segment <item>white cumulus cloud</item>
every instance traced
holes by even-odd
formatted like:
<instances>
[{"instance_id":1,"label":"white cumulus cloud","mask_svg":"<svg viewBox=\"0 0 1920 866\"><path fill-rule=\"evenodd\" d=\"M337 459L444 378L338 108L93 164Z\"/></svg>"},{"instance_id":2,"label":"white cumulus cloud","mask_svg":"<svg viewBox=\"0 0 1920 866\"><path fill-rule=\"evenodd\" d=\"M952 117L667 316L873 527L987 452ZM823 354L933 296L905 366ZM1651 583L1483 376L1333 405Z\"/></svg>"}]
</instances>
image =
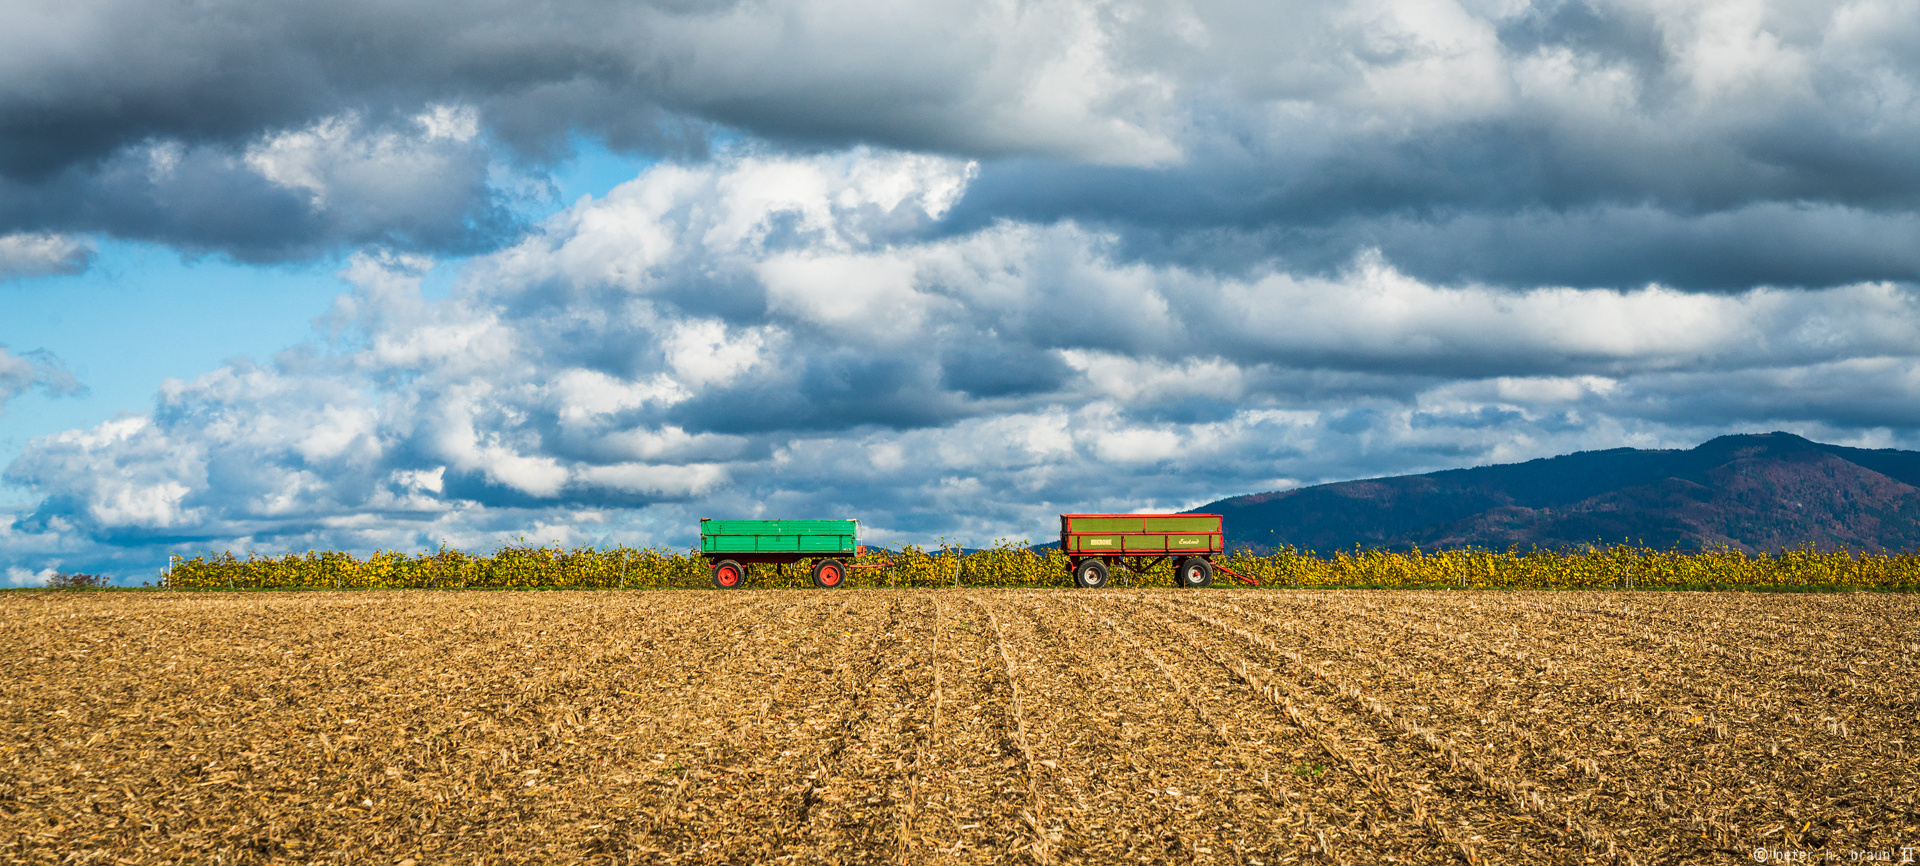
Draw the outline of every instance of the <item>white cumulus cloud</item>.
<instances>
[{"instance_id":1,"label":"white cumulus cloud","mask_svg":"<svg viewBox=\"0 0 1920 866\"><path fill-rule=\"evenodd\" d=\"M71 236L46 233L14 233L0 236L0 281L19 278L82 273L88 268L94 253L94 247L89 241Z\"/></svg>"},{"instance_id":2,"label":"white cumulus cloud","mask_svg":"<svg viewBox=\"0 0 1920 866\"><path fill-rule=\"evenodd\" d=\"M1231 272L1127 258L1112 231L1075 221L1000 221L959 233L929 230L978 177L971 163L866 149L788 157L745 146L709 164L660 164L599 199L584 199L514 246L456 265L450 295L430 300L419 288L431 262L396 254L354 257L341 273L352 286L320 324L328 340L262 365L236 364L163 388L154 412L35 440L4 476L39 496L39 505L0 525L0 549L20 562L125 555L146 563L162 545L263 549L429 547L444 541L484 548L532 530L542 538L684 544L700 515L860 516L882 542L1040 537L1059 511L1182 508L1268 486L1442 468L1598 447L1688 445L1726 430L1781 427L1832 440L1913 443L1920 417L1920 297L1906 284L1867 281L1829 290L1765 288L1708 296L1649 284L1629 291L1433 283L1403 272L1382 252L1363 253L1327 274L1289 271L1280 261Z\"/></svg>"}]
</instances>

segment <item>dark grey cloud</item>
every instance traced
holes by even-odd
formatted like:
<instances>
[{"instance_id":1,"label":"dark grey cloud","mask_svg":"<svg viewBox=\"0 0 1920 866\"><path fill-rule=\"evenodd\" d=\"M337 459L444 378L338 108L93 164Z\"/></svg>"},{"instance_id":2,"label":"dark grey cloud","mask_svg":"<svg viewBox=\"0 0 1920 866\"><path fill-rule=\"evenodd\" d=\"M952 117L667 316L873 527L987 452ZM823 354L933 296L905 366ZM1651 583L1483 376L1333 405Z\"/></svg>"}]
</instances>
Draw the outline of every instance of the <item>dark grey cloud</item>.
<instances>
[{"instance_id":1,"label":"dark grey cloud","mask_svg":"<svg viewBox=\"0 0 1920 866\"><path fill-rule=\"evenodd\" d=\"M793 152L866 144L982 160L981 175L944 229L960 235L1003 219L1109 228L1139 260L1232 269L1267 260L1328 274L1369 246L1426 280L1635 288L1649 281L1707 291L1913 278L1906 226L1920 192L1919 26L1896 0L1671 6L1572 0L1501 6L1208 2L1115 9L1085 0L1049 0L1012 7L986 3L679 2L204 4L188 10L120 0L90 0L16 16L0 51L0 231L106 232L266 260L373 242L403 249L470 251L509 241L517 230L487 178L520 171L532 179L582 135L627 150L697 160L721 130ZM271 173L262 157L293 135L335 155L326 172ZM423 136L417 118L448 108L474 112L472 139ZM1849 241L1841 247L1776 242L1800 230ZM172 162L180 180L155 179L154 154ZM1513 235L1539 256L1503 254Z\"/></svg>"},{"instance_id":2,"label":"dark grey cloud","mask_svg":"<svg viewBox=\"0 0 1920 866\"><path fill-rule=\"evenodd\" d=\"M721 122L774 138L836 145L867 138L935 150L955 147L1016 152L1027 148L1017 131L968 124L991 113L1022 120L1005 102L1031 89L1033 75L1061 50L1102 35L1078 3L1037 4L1013 22L1003 9L967 3L929 5L699 2L623 3L581 0L536 6L508 2L298 3L213 3L189 11L116 0L92 0L24 17L8 42L10 87L0 98L0 173L31 180L154 139L242 146L257 135L356 110L386 121L450 100L484 107L495 134L524 154L551 153L575 130L604 137L617 146L659 148L706 139L701 123Z\"/></svg>"},{"instance_id":3,"label":"dark grey cloud","mask_svg":"<svg viewBox=\"0 0 1920 866\"><path fill-rule=\"evenodd\" d=\"M1673 59L1666 35L1653 10L1620 4L1603 7L1579 0L1559 0L1529 5L1518 14L1498 23L1499 41L1516 53L1529 54L1562 49L1585 56L1603 57L1631 68L1640 80L1657 81L1668 79Z\"/></svg>"},{"instance_id":4,"label":"dark grey cloud","mask_svg":"<svg viewBox=\"0 0 1920 866\"><path fill-rule=\"evenodd\" d=\"M189 147L173 142L147 142L86 166L69 165L33 182L0 178L0 224L68 232L94 232L159 241L191 253L221 251L246 262L314 257L346 244L458 252L488 248L517 229L513 217L488 183L489 160L473 117L443 108L379 127L349 115L261 138L242 151L212 145Z\"/></svg>"},{"instance_id":5,"label":"dark grey cloud","mask_svg":"<svg viewBox=\"0 0 1920 866\"><path fill-rule=\"evenodd\" d=\"M1920 282L1920 215L1906 211L1873 211L1829 205L1770 202L1687 217L1648 205L1572 210L1471 211L1349 219L1330 224L1217 228L1211 231L1104 223L1122 239L1118 251L1126 258L1238 273L1281 267L1297 273L1331 275L1350 265L1356 250L1375 249L1407 274L1438 284L1480 284L1522 289L1539 286L1633 289L1656 283L1689 291L1740 292L1757 286L1820 288L1875 281Z\"/></svg>"},{"instance_id":6,"label":"dark grey cloud","mask_svg":"<svg viewBox=\"0 0 1920 866\"><path fill-rule=\"evenodd\" d=\"M112 0L92 0L18 15L0 41L0 211L0 230L105 232L262 259L310 256L320 249L369 243L459 253L506 237L481 172L455 158L431 172L451 176L409 200L366 195L312 202L343 179L324 175L301 188L261 170L254 157L278 139L344 123L354 127L339 147L365 150L439 106L475 109L491 156L508 168L536 166L561 158L581 135L623 150L675 156L699 155L721 124L800 147L879 139L943 150L1016 153L1033 146L1021 129L1038 124L1040 137L1103 149L1112 123L1081 130L1040 108L1005 111L1052 49L1095 36L1070 4L1029 14L1023 45L1004 46L993 11L962 5L907 10L880 3L860 14L830 4L616 3L589 0L532 6L516 3L212 3L186 9ZM403 185L418 180L416 160L372 159L360 174ZM176 186L154 180L144 168L157 151L184 175ZM991 113L1009 116L994 125L974 122Z\"/></svg>"},{"instance_id":7,"label":"dark grey cloud","mask_svg":"<svg viewBox=\"0 0 1920 866\"><path fill-rule=\"evenodd\" d=\"M1542 285L1635 288L1655 283L1696 291L1742 291L1756 286L1827 287L1863 281L1920 279L1920 222L1913 195L1920 171L1911 149L1856 176L1823 184L1807 178L1790 189L1717 192L1710 207L1623 181L1614 184L1589 177L1587 190L1558 189L1515 176L1512 166L1539 156L1518 151L1474 164L1393 165L1392 159L1346 166L1309 166L1235 172L1213 162L1182 170L1095 166L1051 160L990 162L949 218L948 230L962 234L1007 218L1041 222L1069 219L1117 233L1129 258L1226 270L1280 266L1308 273L1328 274L1348 264L1357 250L1378 249L1408 272L1436 282L1493 284L1522 288Z\"/></svg>"}]
</instances>

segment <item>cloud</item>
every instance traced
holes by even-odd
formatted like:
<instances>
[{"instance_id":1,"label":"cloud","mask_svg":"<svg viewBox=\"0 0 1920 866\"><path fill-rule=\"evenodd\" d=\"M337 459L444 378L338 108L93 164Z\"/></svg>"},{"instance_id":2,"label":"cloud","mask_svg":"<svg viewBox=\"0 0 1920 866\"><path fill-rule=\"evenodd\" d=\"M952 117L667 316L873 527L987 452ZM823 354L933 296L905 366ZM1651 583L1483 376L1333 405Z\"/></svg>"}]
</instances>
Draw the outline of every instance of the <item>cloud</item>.
<instances>
[{"instance_id":1,"label":"cloud","mask_svg":"<svg viewBox=\"0 0 1920 866\"><path fill-rule=\"evenodd\" d=\"M45 350L37 350L18 355L11 354L5 345L0 345L0 417L4 417L6 402L35 388L52 397L83 395L87 390L60 359Z\"/></svg>"},{"instance_id":2,"label":"cloud","mask_svg":"<svg viewBox=\"0 0 1920 866\"><path fill-rule=\"evenodd\" d=\"M1655 281L1684 290L1739 292L1757 285L1821 287L1914 278L1910 224L1920 185L1920 30L1910 0L1641 3L1630 0L1544 0L1538 3L1362 2L1114 4L1091 0L896 4L876 2L455 3L432 0L374 6L212 5L184 15L127 0L87 0L16 15L0 49L0 232L106 232L262 260L309 257L368 242L428 252L470 252L512 242L520 227L501 215L509 184L489 188L488 172L532 176L582 137L668 158L704 158L715 140L741 137L787 153L834 151L861 144L979 162L979 175L941 230L960 237L1004 219L1045 225L1067 220L1117 236L1121 257L1226 271L1280 259L1296 270L1333 275L1363 249L1378 249L1407 274L1434 283L1636 288Z\"/></svg>"},{"instance_id":3,"label":"cloud","mask_svg":"<svg viewBox=\"0 0 1920 866\"><path fill-rule=\"evenodd\" d=\"M34 587L47 585L56 572L53 568L43 569L37 572L16 566L10 566L7 570L7 581L9 586L16 587Z\"/></svg>"},{"instance_id":4,"label":"cloud","mask_svg":"<svg viewBox=\"0 0 1920 866\"><path fill-rule=\"evenodd\" d=\"M1291 272L1274 263L1233 272L1128 257L1120 233L1079 223L1002 221L957 234L943 222L983 175L975 162L866 148L795 157L745 145L708 162L658 165L599 199L582 200L514 245L460 264L449 296L431 301L419 289L431 260L399 253L359 254L341 272L352 288L321 321L323 340L290 348L267 365L237 363L161 389L153 412L34 440L3 475L39 500L0 528L0 549L21 562L157 562L163 549L421 548L444 541L483 550L535 527L543 540L685 544L699 515L859 515L882 542L1040 537L1054 512L1188 507L1223 496L1303 483L1521 459L1593 447L1682 447L1727 430L1787 429L1831 441L1891 445L1920 443L1920 296L1910 282L1860 282L1828 290L1766 288L1708 295L1652 285L1629 291L1430 283L1404 271L1382 251L1363 252L1328 274Z\"/></svg>"},{"instance_id":5,"label":"cloud","mask_svg":"<svg viewBox=\"0 0 1920 866\"><path fill-rule=\"evenodd\" d=\"M157 240L190 252L222 251L240 260L265 262L316 256L342 245L378 244L390 248L465 252L489 246L517 229L499 193L488 184L493 162L471 110L433 105L417 115L377 125L352 112L323 117L301 127L263 133L240 147L153 139L116 151L97 164L66 167L36 182L0 179L0 224L33 225Z\"/></svg>"},{"instance_id":6,"label":"cloud","mask_svg":"<svg viewBox=\"0 0 1920 866\"><path fill-rule=\"evenodd\" d=\"M1911 210L1885 211L1802 203L1767 202L1691 215L1647 205L1603 205L1559 210L1537 207L1509 211L1457 209L1436 213L1343 218L1314 225L1250 222L1201 233L1190 228L1104 224L1118 235L1129 258L1237 272L1280 264L1294 272L1331 275L1350 265L1357 250L1377 250L1408 276L1443 285L1477 284L1521 290L1544 286L1634 289L1655 283L1686 291L1737 293L1759 286L1821 288L1867 282L1920 280L1920 251L1903 240L1920 230L1920 219Z\"/></svg>"},{"instance_id":7,"label":"cloud","mask_svg":"<svg viewBox=\"0 0 1920 866\"><path fill-rule=\"evenodd\" d=\"M94 252L93 245L85 240L62 235L16 233L0 237L0 281L38 276L78 274L85 271L91 263Z\"/></svg>"},{"instance_id":8,"label":"cloud","mask_svg":"<svg viewBox=\"0 0 1920 866\"><path fill-rule=\"evenodd\" d=\"M122 0L91 0L20 17L5 44L0 113L21 119L0 142L0 171L18 177L42 176L150 139L218 139L237 146L265 130L298 127L363 105L409 108L464 96L481 106L504 136L530 149L555 146L575 127L620 140L659 141L662 115L671 113L739 126L770 136L845 142L851 137L916 138L931 150L958 140L972 150L1038 150L1131 163L1168 155L1164 137L1147 128L1160 86L1151 69L1130 68L1113 55L1112 20L1095 4L1054 0L1016 10L991 4L943 3L904 8L882 3L556 3L537 10L516 4L429 2L325 9L287 3L213 7L180 16Z\"/></svg>"}]
</instances>

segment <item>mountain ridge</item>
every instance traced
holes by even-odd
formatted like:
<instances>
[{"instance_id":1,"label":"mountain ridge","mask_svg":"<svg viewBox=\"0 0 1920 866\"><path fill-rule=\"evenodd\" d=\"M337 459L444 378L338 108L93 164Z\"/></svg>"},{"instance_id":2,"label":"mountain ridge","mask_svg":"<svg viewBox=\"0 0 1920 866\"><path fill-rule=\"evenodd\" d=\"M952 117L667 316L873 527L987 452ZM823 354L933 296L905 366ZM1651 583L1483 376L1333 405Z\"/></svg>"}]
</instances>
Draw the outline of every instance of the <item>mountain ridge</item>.
<instances>
[{"instance_id":1,"label":"mountain ridge","mask_svg":"<svg viewBox=\"0 0 1920 866\"><path fill-rule=\"evenodd\" d=\"M1230 497L1191 510L1223 514L1230 543L1262 550L1286 546L1322 552L1361 547L1396 549L1567 547L1628 542L1660 548L1703 549L1723 546L1754 552L1810 547L1823 550L1920 550L1920 452L1829 445L1784 432L1720 436L1691 449L1605 449L1505 464L1334 483Z\"/></svg>"}]
</instances>

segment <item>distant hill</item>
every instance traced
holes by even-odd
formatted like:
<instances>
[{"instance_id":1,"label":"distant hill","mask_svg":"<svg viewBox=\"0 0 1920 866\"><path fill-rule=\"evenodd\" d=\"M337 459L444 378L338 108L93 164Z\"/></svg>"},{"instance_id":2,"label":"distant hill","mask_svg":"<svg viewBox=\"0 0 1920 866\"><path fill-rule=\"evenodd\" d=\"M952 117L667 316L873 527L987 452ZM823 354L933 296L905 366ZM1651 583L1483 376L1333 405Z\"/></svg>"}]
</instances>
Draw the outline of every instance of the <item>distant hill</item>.
<instances>
[{"instance_id":1,"label":"distant hill","mask_svg":"<svg viewBox=\"0 0 1920 866\"><path fill-rule=\"evenodd\" d=\"M1617 449L1579 453L1518 463L1331 484L1228 498L1192 510L1223 514L1230 544L1265 549L1286 544L1323 553L1358 546L1394 549L1557 547L1627 541L1662 548L1700 549L1722 544L1756 553L1810 545L1823 549L1920 550L1920 452L1862 449L1818 443L1785 432L1718 437L1690 450Z\"/></svg>"}]
</instances>

